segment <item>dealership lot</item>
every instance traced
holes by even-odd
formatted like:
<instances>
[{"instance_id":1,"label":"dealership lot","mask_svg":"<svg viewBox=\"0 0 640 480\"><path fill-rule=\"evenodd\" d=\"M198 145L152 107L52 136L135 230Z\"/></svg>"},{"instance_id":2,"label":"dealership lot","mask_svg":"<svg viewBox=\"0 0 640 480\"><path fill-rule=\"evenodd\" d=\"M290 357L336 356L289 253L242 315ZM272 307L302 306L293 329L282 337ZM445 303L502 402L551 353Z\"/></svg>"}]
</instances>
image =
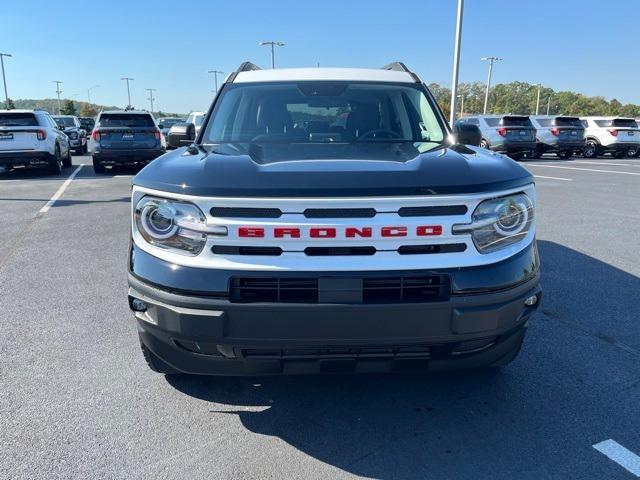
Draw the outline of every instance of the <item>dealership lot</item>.
<instances>
[{"instance_id":1,"label":"dealership lot","mask_svg":"<svg viewBox=\"0 0 640 480\"><path fill-rule=\"evenodd\" d=\"M250 378L166 378L149 371L140 354L133 320L127 305L126 262L129 227L130 172L95 176L90 157L74 157L74 167L53 178L37 172L15 172L0 178L0 292L2 326L0 374L0 478L357 478L637 478L640 450L640 252L640 160L603 158L562 161L550 156L524 163L536 177L538 192L539 245L543 264L544 305L533 321L521 357L500 372L475 371L417 375ZM609 439L628 450L617 450L592 447ZM48 209L42 209L58 191L59 197ZM73 171L76 177L60 190Z\"/></svg>"}]
</instances>

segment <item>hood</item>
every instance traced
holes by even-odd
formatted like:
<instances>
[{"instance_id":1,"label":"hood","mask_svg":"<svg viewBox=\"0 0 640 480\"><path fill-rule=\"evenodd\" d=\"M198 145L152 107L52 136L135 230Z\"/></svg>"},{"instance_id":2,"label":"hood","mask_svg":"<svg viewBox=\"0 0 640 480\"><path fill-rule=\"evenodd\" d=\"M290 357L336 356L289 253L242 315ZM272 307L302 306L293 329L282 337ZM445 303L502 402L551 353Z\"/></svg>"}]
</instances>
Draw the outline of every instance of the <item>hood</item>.
<instances>
[{"instance_id":1,"label":"hood","mask_svg":"<svg viewBox=\"0 0 640 480\"><path fill-rule=\"evenodd\" d=\"M475 147L452 147L421 153L416 145L404 143L330 145L324 144L224 144L207 149L181 148L166 154L152 162L137 174L133 181L134 185L181 194L203 196L264 197L292 197L437 195L487 192L519 187L533 182L533 178L528 171L506 156Z\"/></svg>"}]
</instances>

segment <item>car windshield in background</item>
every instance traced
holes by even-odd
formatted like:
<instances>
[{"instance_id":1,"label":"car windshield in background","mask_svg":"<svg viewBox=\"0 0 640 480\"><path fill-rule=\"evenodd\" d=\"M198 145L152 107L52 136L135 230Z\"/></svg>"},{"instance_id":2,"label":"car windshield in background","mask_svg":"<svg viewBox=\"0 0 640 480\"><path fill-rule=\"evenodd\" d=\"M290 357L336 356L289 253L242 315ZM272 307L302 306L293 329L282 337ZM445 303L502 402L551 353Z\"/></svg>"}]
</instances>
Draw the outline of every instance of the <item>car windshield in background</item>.
<instances>
[{"instance_id":1,"label":"car windshield in background","mask_svg":"<svg viewBox=\"0 0 640 480\"><path fill-rule=\"evenodd\" d=\"M0 127L17 126L38 126L37 120L35 116L31 113L0 113Z\"/></svg>"},{"instance_id":2,"label":"car windshield in background","mask_svg":"<svg viewBox=\"0 0 640 480\"><path fill-rule=\"evenodd\" d=\"M76 126L73 118L67 117L53 117L56 123L61 127L74 127Z\"/></svg>"},{"instance_id":3,"label":"car windshield in background","mask_svg":"<svg viewBox=\"0 0 640 480\"><path fill-rule=\"evenodd\" d=\"M99 125L101 127L154 127L154 122L150 115L146 114L104 114L100 116Z\"/></svg>"},{"instance_id":4,"label":"car windshield in background","mask_svg":"<svg viewBox=\"0 0 640 480\"><path fill-rule=\"evenodd\" d=\"M204 119L204 115L196 115L193 120L194 125L197 126L201 126L202 124Z\"/></svg>"},{"instance_id":5,"label":"car windshield in background","mask_svg":"<svg viewBox=\"0 0 640 480\"><path fill-rule=\"evenodd\" d=\"M165 118L163 119L159 119L158 123L163 125L164 127L168 128L178 123L182 123L183 121L182 119L178 118Z\"/></svg>"},{"instance_id":6,"label":"car windshield in background","mask_svg":"<svg viewBox=\"0 0 640 480\"><path fill-rule=\"evenodd\" d=\"M579 118L575 117L556 117L553 122L555 126L562 126L577 127L582 128L583 126L582 122Z\"/></svg>"},{"instance_id":7,"label":"car windshield in background","mask_svg":"<svg viewBox=\"0 0 640 480\"><path fill-rule=\"evenodd\" d=\"M595 120L595 122L598 126L603 128L610 127L635 128L638 128L638 125L635 120L629 119L605 119L603 120Z\"/></svg>"},{"instance_id":8,"label":"car windshield in background","mask_svg":"<svg viewBox=\"0 0 640 480\"><path fill-rule=\"evenodd\" d=\"M445 133L430 102L421 88L413 85L376 82L287 82L268 84L235 84L225 88L216 106L203 138L203 142L208 144L245 142L268 143L337 143L443 142Z\"/></svg>"}]
</instances>

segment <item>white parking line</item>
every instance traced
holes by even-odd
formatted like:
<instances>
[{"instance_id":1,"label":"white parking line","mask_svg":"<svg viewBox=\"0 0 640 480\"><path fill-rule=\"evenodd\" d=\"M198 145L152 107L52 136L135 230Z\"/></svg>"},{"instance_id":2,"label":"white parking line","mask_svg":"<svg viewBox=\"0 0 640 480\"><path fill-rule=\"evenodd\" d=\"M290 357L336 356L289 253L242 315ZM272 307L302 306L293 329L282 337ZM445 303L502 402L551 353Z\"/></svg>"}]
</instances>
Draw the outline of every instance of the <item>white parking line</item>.
<instances>
[{"instance_id":1,"label":"white parking line","mask_svg":"<svg viewBox=\"0 0 640 480\"><path fill-rule=\"evenodd\" d=\"M575 170L595 172L615 174L619 174L636 176L640 176L640 172L625 172L608 170L584 168L563 166L555 165L533 164L527 163L527 166L537 167L554 168L562 169Z\"/></svg>"},{"instance_id":2,"label":"white parking line","mask_svg":"<svg viewBox=\"0 0 640 480\"><path fill-rule=\"evenodd\" d=\"M599 451L637 477L640 477L640 456L637 455L611 439L609 439L593 445L593 448Z\"/></svg>"},{"instance_id":3,"label":"white parking line","mask_svg":"<svg viewBox=\"0 0 640 480\"><path fill-rule=\"evenodd\" d=\"M81 169L83 168L84 164L80 164L76 169L65 181L54 194L48 202L40 209L39 213L46 213L55 203L61 196L64 192L68 186L73 180Z\"/></svg>"},{"instance_id":4,"label":"white parking line","mask_svg":"<svg viewBox=\"0 0 640 480\"><path fill-rule=\"evenodd\" d=\"M631 164L627 163L621 163L603 162L581 161L571 161L571 164L576 164L597 165L606 165L619 166L632 167L636 167L634 168L640 167L640 165Z\"/></svg>"},{"instance_id":5,"label":"white parking line","mask_svg":"<svg viewBox=\"0 0 640 480\"><path fill-rule=\"evenodd\" d=\"M535 178L550 179L554 180L569 181L573 181L573 179L557 177L546 176L538 175L534 175Z\"/></svg>"}]
</instances>

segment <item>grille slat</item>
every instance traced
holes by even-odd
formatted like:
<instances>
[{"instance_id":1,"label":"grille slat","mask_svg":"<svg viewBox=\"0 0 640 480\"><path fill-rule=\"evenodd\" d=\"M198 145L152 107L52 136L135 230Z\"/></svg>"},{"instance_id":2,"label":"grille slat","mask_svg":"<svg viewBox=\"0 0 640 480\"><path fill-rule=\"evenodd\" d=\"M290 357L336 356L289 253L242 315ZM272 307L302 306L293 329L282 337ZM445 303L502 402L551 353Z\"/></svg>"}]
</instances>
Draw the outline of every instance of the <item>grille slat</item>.
<instances>
[{"instance_id":1,"label":"grille slat","mask_svg":"<svg viewBox=\"0 0 640 480\"><path fill-rule=\"evenodd\" d=\"M362 303L367 304L394 303L410 303L444 301L448 300L450 293L450 280L448 275L433 275L387 277L374 277L362 278ZM259 302L282 303L320 303L319 278L258 278L232 278L230 288L230 298L232 303L254 303Z\"/></svg>"},{"instance_id":2,"label":"grille slat","mask_svg":"<svg viewBox=\"0 0 640 480\"><path fill-rule=\"evenodd\" d=\"M278 218L282 216L282 211L277 208L257 208L235 207L214 207L210 209L211 215L215 217L232 218Z\"/></svg>"},{"instance_id":3,"label":"grille slat","mask_svg":"<svg viewBox=\"0 0 640 480\"><path fill-rule=\"evenodd\" d=\"M467 213L468 209L466 205L452 205L448 206L434 206L412 207L403 207L398 210L398 215L402 217L411 217L422 216L426 217L433 216L444 216L463 215Z\"/></svg>"},{"instance_id":4,"label":"grille slat","mask_svg":"<svg viewBox=\"0 0 640 480\"><path fill-rule=\"evenodd\" d=\"M304 216L307 218L371 218L375 217L377 212L374 208L341 208L329 209L331 208L321 209L309 208L304 211Z\"/></svg>"}]
</instances>

